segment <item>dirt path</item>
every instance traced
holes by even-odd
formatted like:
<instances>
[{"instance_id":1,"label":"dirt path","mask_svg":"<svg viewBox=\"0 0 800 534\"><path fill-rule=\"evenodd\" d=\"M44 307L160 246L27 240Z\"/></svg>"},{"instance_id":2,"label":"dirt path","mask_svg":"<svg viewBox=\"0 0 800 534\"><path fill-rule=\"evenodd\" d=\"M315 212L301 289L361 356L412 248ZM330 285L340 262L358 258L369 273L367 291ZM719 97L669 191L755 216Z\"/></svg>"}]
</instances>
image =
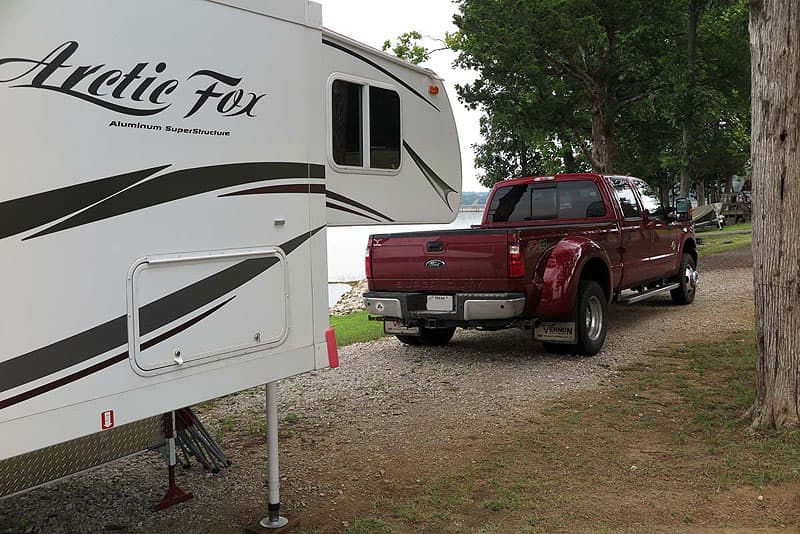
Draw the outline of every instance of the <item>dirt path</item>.
<instances>
[{"instance_id":1,"label":"dirt path","mask_svg":"<svg viewBox=\"0 0 800 534\"><path fill-rule=\"evenodd\" d=\"M426 479L470 462L470 454L480 452L482 440L501 436L552 400L578 390L597 387L652 348L748 328L752 326L752 277L749 249L711 257L701 262L701 287L693 307L673 307L666 296L628 307L612 306L610 331L603 353L591 358L547 355L525 332L513 330L490 333L459 331L450 345L436 348L406 347L392 338L343 348L341 369L305 375L282 382L279 391L282 415L293 414L281 427L282 490L285 513L292 519L295 532L339 532L355 517L366 516L380 499L413 498ZM241 532L242 526L256 524L266 509L264 486L266 467L263 418L263 387L222 399L204 411L203 419L221 438L223 449L230 454L235 466L213 477L196 469L179 473L181 485L195 493L195 500L159 515L148 510L163 492L163 461L155 454L146 454L0 503L0 532L92 532L114 530L137 532Z\"/></svg>"}]
</instances>

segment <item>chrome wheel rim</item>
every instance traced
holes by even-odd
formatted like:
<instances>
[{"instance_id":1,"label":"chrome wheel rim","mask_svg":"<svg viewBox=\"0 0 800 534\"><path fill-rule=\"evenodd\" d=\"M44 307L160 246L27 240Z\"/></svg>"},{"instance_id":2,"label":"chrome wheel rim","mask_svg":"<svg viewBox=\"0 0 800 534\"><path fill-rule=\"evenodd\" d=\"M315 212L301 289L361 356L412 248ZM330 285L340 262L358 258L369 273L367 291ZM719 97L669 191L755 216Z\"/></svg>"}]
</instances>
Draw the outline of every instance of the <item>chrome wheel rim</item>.
<instances>
[{"instance_id":1,"label":"chrome wheel rim","mask_svg":"<svg viewBox=\"0 0 800 534\"><path fill-rule=\"evenodd\" d=\"M697 272L691 264L687 264L684 274L684 284L688 293L690 294L695 292L698 283L699 277Z\"/></svg>"},{"instance_id":2,"label":"chrome wheel rim","mask_svg":"<svg viewBox=\"0 0 800 534\"><path fill-rule=\"evenodd\" d=\"M595 341L600 337L602 331L604 318L602 304L597 296L591 296L587 302L585 312L585 323L587 336L590 340Z\"/></svg>"}]
</instances>

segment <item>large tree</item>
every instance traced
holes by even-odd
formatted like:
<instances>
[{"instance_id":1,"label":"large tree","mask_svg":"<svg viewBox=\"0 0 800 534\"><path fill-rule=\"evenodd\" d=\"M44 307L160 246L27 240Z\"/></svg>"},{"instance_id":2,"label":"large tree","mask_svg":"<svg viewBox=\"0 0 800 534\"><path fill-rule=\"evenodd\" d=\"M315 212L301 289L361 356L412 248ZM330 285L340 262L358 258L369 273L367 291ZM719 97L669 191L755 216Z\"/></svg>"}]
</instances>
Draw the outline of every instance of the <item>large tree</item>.
<instances>
[{"instance_id":1,"label":"large tree","mask_svg":"<svg viewBox=\"0 0 800 534\"><path fill-rule=\"evenodd\" d=\"M539 131L534 137L563 146L569 145L580 151L596 171L613 172L617 146L617 126L628 107L655 94L661 87L660 52L666 47L674 47L675 30L668 22L676 20L673 3L630 0L621 5L609 0L459 0L460 13L454 18L460 32L451 42L460 52L459 63L480 73L479 82L462 90L462 96L467 103L484 107L494 129L517 132L517 122ZM494 117L502 108L510 118L498 121ZM519 117L513 117L513 105L519 109Z\"/></svg>"},{"instance_id":2,"label":"large tree","mask_svg":"<svg viewBox=\"0 0 800 534\"><path fill-rule=\"evenodd\" d=\"M459 55L458 64L479 71L477 82L458 89L463 102L486 113L481 125L485 142L477 147L476 164L485 171L482 181L486 186L504 178L526 174L584 170L632 173L669 187L689 160L693 175L700 185L705 180L717 181L717 173L706 171L725 158L724 172L733 167L740 172L749 156L749 45L746 34L748 15L745 0L669 0L657 3L633 1L623 5L607 0L460 0L456 23L460 30L446 41ZM686 63L690 40L694 49L692 66ZM702 12L690 8L694 1L704 5ZM692 133L684 140L683 131L688 123Z\"/></svg>"},{"instance_id":3,"label":"large tree","mask_svg":"<svg viewBox=\"0 0 800 534\"><path fill-rule=\"evenodd\" d=\"M751 4L750 25L752 56L752 90L753 100L752 151L754 274L757 345L757 396L751 412L754 428L792 426L800 425L800 7L795 0L753 0Z\"/></svg>"}]
</instances>

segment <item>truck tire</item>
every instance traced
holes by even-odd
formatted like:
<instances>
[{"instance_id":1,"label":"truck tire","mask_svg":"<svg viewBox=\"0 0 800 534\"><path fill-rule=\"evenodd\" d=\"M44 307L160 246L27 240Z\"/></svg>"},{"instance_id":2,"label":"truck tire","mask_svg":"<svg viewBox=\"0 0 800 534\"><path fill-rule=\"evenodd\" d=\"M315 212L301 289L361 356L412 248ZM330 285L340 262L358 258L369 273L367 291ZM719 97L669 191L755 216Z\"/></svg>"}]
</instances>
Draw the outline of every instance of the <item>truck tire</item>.
<instances>
[{"instance_id":1,"label":"truck tire","mask_svg":"<svg viewBox=\"0 0 800 534\"><path fill-rule=\"evenodd\" d=\"M577 342L574 348L575 353L588 356L595 355L602 349L607 333L608 300L601 286L596 281L580 281L576 303L576 332Z\"/></svg>"},{"instance_id":2,"label":"truck tire","mask_svg":"<svg viewBox=\"0 0 800 534\"><path fill-rule=\"evenodd\" d=\"M698 278L695 261L690 254L684 253L681 260L681 264L678 277L678 281L681 287L675 289L670 292L673 303L679 305L687 305L692 303L695 297Z\"/></svg>"},{"instance_id":3,"label":"truck tire","mask_svg":"<svg viewBox=\"0 0 800 534\"><path fill-rule=\"evenodd\" d=\"M447 344L452 338L456 329L455 327L450 328L432 329L421 327L419 336L401 335L396 335L397 339L403 343L409 345L438 346Z\"/></svg>"}]
</instances>

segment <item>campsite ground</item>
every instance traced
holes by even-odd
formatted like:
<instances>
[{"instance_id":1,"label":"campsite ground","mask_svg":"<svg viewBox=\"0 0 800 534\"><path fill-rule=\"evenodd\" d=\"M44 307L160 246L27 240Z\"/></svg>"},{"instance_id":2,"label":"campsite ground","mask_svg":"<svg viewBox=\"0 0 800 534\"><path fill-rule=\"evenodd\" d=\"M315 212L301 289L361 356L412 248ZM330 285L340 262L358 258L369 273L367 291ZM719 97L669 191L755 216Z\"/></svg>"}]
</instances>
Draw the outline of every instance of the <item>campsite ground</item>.
<instances>
[{"instance_id":1,"label":"campsite ground","mask_svg":"<svg viewBox=\"0 0 800 534\"><path fill-rule=\"evenodd\" d=\"M390 338L343 348L341 369L300 376L280 383L282 487L285 514L291 518L293 532L399 532L695 531L780 531L797 527L800 521L800 433L793 431L766 436L751 434L740 417L752 399L752 281L749 248L703 258L701 286L696 303L688 308L674 307L665 298L628 307L612 306L609 340L603 353L591 358L547 355L523 331L461 332L444 348L407 347ZM114 530L136 532L240 532L265 515L264 479L266 470L262 387L203 405L203 417L235 464L219 475L208 475L195 468L178 474L181 485L195 493L195 500L158 515L147 510L164 490L164 464L155 454L145 454L0 503L0 532L89 532Z\"/></svg>"}]
</instances>

